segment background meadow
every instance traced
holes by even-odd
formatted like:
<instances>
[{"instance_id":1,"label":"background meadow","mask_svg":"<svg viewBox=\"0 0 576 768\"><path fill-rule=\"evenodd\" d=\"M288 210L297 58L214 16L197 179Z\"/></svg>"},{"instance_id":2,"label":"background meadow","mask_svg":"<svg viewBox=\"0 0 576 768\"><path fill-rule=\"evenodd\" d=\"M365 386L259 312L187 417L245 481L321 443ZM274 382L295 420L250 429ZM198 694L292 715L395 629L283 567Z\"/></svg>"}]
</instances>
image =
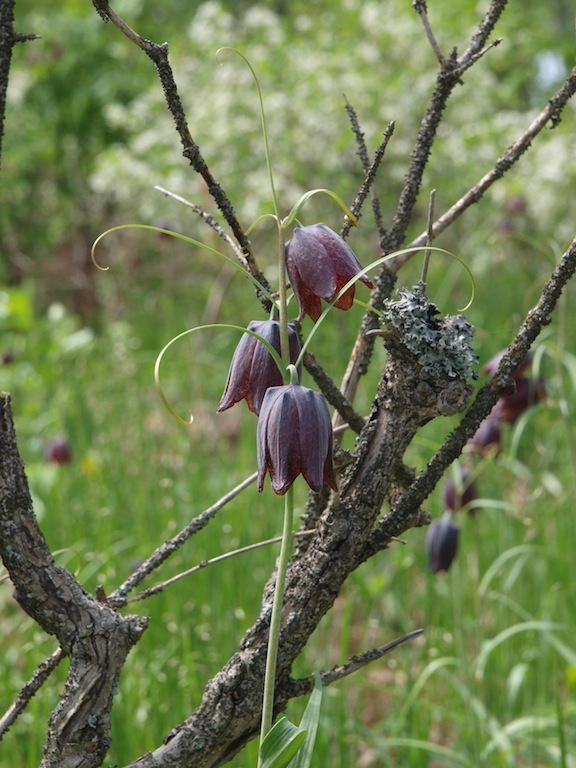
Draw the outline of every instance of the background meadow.
<instances>
[{"instance_id":1,"label":"background meadow","mask_svg":"<svg viewBox=\"0 0 576 768\"><path fill-rule=\"evenodd\" d=\"M196 248L146 232L127 229L104 239L97 256L111 271L101 274L89 262L89 245L105 228L126 222L163 224L217 247L212 235L187 209L152 189L157 184L209 208L206 192L185 165L148 60L99 20L88 3L67 0L49 14L39 1L17 7L19 29L44 36L15 52L0 190L0 353L0 387L12 394L17 429L40 524L58 562L72 570L87 590L113 591L147 555L255 469L255 418L241 405L219 416L215 413L237 337L218 330L192 335L171 348L162 367L165 391L179 413L196 417L190 428L179 426L164 409L153 385L153 362L167 340L189 327L206 322L246 323L261 314L252 290L241 276ZM295 676L323 670L420 626L426 635L325 691L314 765L336 768L575 767L576 763L576 535L573 523L576 486L576 338L571 313L576 290L570 286L552 323L533 349L532 372L546 381L546 398L505 431L499 456L460 458L479 486L476 514L459 513L460 548L448 574L428 572L424 529L416 529L355 572L296 665ZM329 187L351 201L363 176L341 98L344 92L356 109L372 151L390 119L397 127L377 185L386 222L391 217L419 120L435 76L435 60L409 4L365 2L194 3L131 1L118 8L143 35L170 42L172 60L194 135L246 224L270 208L255 92L246 71L232 55L217 65L213 52L223 44L243 49L260 75L268 118L276 183L287 210L306 188ZM125 666L113 713L113 743L107 765L122 765L155 746L196 707L206 681L226 662L259 612L261 593L278 551L271 545L208 567L129 609L149 615L151 624ZM575 230L568 202L576 182L573 158L574 104L555 131L546 131L516 169L436 243L464 259L474 274L477 296L466 317L475 325L480 366L507 344ZM451 103L426 179L441 212L481 176L530 121L574 61L570 5L559 1L529 12L512 2L498 31L505 41L471 72ZM251 485L145 583L145 588L211 557L280 534L282 512L268 487L261 496ZM19 607L0 569L0 712L55 646ZM0 768L36 766L41 758L42 733L65 676L65 660L0 745ZM323 325L312 346L334 379L341 378L363 309L359 306ZM444 314L467 302L471 286L462 267L445 256L433 256L428 293ZM429 14L443 48L463 44L484 8L458 0L458 13L430 1ZM423 427L406 458L416 469L425 465L456 421L447 419ZM350 241L363 265L376 258L375 229L367 212ZM253 235L259 261L273 280L274 232L264 223ZM365 414L386 355L380 348L360 391L357 408ZM46 460L46 446L56 435L67 438L73 461L62 466ZM317 199L305 212L305 224L320 220L338 229L339 213ZM399 273L399 285L413 285L420 276L418 256ZM230 763L240 768L256 764L255 744ZM444 511L440 487L425 505L434 518ZM410 234L423 230L427 208L424 201ZM304 703L294 701L288 711L296 719ZM302 486L296 496L301 511L306 499Z\"/></svg>"}]
</instances>

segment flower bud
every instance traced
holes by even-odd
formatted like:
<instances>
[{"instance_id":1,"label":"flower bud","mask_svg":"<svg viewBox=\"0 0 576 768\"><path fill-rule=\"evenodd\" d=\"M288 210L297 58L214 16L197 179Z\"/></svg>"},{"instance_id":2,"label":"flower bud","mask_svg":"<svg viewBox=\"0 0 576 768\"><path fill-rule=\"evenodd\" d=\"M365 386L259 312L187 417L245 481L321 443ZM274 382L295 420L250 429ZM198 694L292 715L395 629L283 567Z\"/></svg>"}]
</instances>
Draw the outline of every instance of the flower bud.
<instances>
[{"instance_id":1,"label":"flower bud","mask_svg":"<svg viewBox=\"0 0 576 768\"><path fill-rule=\"evenodd\" d=\"M291 384L270 388L266 391L260 413L257 431L258 475L258 490L262 492L265 476L269 472L273 490L281 496L289 489L298 475L302 475L312 490L320 491L324 483L337 491L332 462L333 434L329 411L324 396L298 384Z\"/></svg>"},{"instance_id":2,"label":"flower bud","mask_svg":"<svg viewBox=\"0 0 576 768\"><path fill-rule=\"evenodd\" d=\"M442 571L448 571L452 563L457 552L459 529L452 519L452 515L447 510L442 517L433 521L428 529L426 543L430 570L434 573Z\"/></svg>"},{"instance_id":3,"label":"flower bud","mask_svg":"<svg viewBox=\"0 0 576 768\"><path fill-rule=\"evenodd\" d=\"M321 222L310 226L295 228L292 237L286 244L286 266L291 285L299 305L301 319L308 314L315 322L320 317L322 310L321 299L331 303L347 282L361 272L362 268L350 246L338 235ZM346 311L352 307L355 292L354 284L336 301L335 306ZM359 280L372 289L372 284L366 275L362 275Z\"/></svg>"},{"instance_id":4,"label":"flower bud","mask_svg":"<svg viewBox=\"0 0 576 768\"><path fill-rule=\"evenodd\" d=\"M240 339L233 356L225 389L216 411L222 412L241 400L245 399L250 410L258 416L266 390L270 387L280 386L283 382L282 374L267 348L255 336L245 333ZM270 320L266 321L251 321L247 328L265 339L280 353L280 326L278 321ZM293 325L289 324L288 328L289 334L290 362L294 364L299 354L301 347L298 335Z\"/></svg>"}]
</instances>

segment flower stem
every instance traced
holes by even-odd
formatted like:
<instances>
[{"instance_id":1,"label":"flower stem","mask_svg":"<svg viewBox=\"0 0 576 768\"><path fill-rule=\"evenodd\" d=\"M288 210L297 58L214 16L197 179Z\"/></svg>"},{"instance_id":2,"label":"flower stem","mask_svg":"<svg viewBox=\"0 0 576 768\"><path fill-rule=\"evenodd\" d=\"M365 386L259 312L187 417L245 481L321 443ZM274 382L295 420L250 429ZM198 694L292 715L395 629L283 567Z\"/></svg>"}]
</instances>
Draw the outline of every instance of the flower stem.
<instances>
[{"instance_id":1,"label":"flower stem","mask_svg":"<svg viewBox=\"0 0 576 768\"><path fill-rule=\"evenodd\" d=\"M294 508L293 491L291 487L285 495L284 518L281 549L277 568L277 572L269 635L265 676L260 741L260 746L272 725L273 715L276 669L283 599L284 595L286 575L292 541L293 514ZM258 766L261 767L261 757L259 756Z\"/></svg>"},{"instance_id":2,"label":"flower stem","mask_svg":"<svg viewBox=\"0 0 576 768\"><path fill-rule=\"evenodd\" d=\"M278 231L278 278L279 282L278 289L279 320L280 328L280 344L281 358L286 369L290 363L290 354L288 329L287 308L286 269L285 244L285 231L282 222L279 222ZM285 372L284 377L286 382L287 376Z\"/></svg>"}]
</instances>

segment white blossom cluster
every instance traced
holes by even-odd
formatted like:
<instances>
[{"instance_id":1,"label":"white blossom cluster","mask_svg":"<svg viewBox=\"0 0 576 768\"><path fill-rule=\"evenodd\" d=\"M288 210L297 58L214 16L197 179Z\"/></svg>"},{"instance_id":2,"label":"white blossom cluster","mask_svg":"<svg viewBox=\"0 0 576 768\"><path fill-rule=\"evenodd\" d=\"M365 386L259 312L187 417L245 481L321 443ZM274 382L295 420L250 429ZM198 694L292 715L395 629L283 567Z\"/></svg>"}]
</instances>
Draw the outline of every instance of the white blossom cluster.
<instances>
[{"instance_id":1,"label":"white blossom cluster","mask_svg":"<svg viewBox=\"0 0 576 768\"><path fill-rule=\"evenodd\" d=\"M363 177L355 143L344 106L344 95L356 110L369 150L372 154L391 119L397 124L376 187L386 216L391 215L402 184L420 120L434 86L437 65L417 15L411 8L383 10L382 2L352 0L327 6L320 25L313 14L303 13L291 20L258 3L236 17L220 3L215 0L201 4L179 40L169 42L171 61L192 134L213 173L228 194L244 227L271 208L257 94L251 74L240 58L226 50L216 59L217 48L231 45L247 56L258 76L264 100L275 183L282 209L287 211L304 191L317 187L329 187L351 202ZM456 89L445 115L424 180L425 189L437 188L439 206L448 207L491 168L495 161L529 124L536 113L508 107L499 70L512 54L505 41L466 75L464 87ZM207 208L213 206L202 184L181 157L181 149L157 79L130 105L110 104L108 120L129 129L133 137L129 144L112 146L102 156L90 180L92 188L145 220L155 216L159 196L150 190L158 184ZM573 225L563 208L568 198L557 189L576 185L576 166L570 162L572 150L568 126L538 137L538 148L527 153L517 168L487 194L502 209L519 188L530 201L530 216L539 231L562 237ZM467 217L470 235L485 212L473 210ZM442 19L436 19L441 45L450 51L450 35L442 36ZM460 33L465 41L479 19L471 14L468 29ZM539 110L546 102L546 95L533 95ZM534 78L538 73L538 51L533 51ZM574 107L569 106L566 121L574 118ZM493 222L497 232L501 220Z\"/></svg>"}]
</instances>

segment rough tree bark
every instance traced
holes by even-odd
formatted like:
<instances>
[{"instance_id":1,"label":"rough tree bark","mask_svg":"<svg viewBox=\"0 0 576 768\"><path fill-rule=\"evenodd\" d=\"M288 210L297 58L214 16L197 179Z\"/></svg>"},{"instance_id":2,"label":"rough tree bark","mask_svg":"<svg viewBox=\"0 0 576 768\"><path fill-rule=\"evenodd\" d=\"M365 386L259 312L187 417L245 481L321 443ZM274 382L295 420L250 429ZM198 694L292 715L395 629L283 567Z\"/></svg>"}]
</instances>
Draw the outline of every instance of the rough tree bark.
<instances>
[{"instance_id":1,"label":"rough tree bark","mask_svg":"<svg viewBox=\"0 0 576 768\"><path fill-rule=\"evenodd\" d=\"M417 301L388 301L400 263L381 270L371 302L385 313L388 323L383 338L389 354L367 420L352 411L356 383L368 365L379 327L374 314L367 313L358 336L342 391L331 382L313 355L307 355L306 366L344 421L359 435L354 452L340 475L339 494L311 494L302 524L315 533L300 539L288 571L277 672L276 710L281 712L289 699L312 690L312 679L293 680L291 665L334 602L348 576L363 562L411 527L429 522L420 506L500 396L510 387L513 373L552 314L562 291L576 270L576 239L565 253L542 292L539 302L526 316L492 380L480 389L469 408L471 353L467 329L460 318L437 319L420 288L415 289ZM127 655L146 629L145 618L119 614L129 591L214 515L212 509L172 541L158 548L130 580L110 596L88 594L67 570L56 566L34 516L23 465L17 446L9 395L2 395L0 402L0 553L25 609L47 633L57 636L61 648L42 668L0 722L0 739L55 665L67 655L70 665L64 692L51 717L45 743L43 767L99 766L107 753L113 693ZM274 573L264 590L261 614L225 667L207 683L201 703L186 721L176 726L161 746L130 764L143 768L193 765L197 768L213 768L226 762L258 734ZM494 0L462 56L453 51L445 57L436 45L423 2L413 3L440 64L436 84L416 142L402 193L389 229L379 231L384 254L402 246L421 187L423 174L447 101L465 71L484 55L489 38L507 2ZM213 177L190 133L168 60L168 49L141 38L102 0L92 0L97 11L149 56L155 65L187 159L206 182L231 231L246 268L267 286L246 236L223 189ZM430 228L433 237L451 224L521 157L543 126L556 123L565 104L576 90L575 69L540 115L482 179ZM432 418L460 413L469 407L461 422L417 478L403 463L403 455L418 429ZM0 139L12 46L28 37L13 32L13 0L0 3ZM359 208L367 195L393 127L371 163L359 128L355 131L367 177L358 197ZM446 345L454 347L453 366L445 366ZM442 351L435 356L439 335L444 333ZM327 685L336 675L325 674L322 678ZM387 651L380 648L364 662ZM424 235L414 243L425 243Z\"/></svg>"}]
</instances>

